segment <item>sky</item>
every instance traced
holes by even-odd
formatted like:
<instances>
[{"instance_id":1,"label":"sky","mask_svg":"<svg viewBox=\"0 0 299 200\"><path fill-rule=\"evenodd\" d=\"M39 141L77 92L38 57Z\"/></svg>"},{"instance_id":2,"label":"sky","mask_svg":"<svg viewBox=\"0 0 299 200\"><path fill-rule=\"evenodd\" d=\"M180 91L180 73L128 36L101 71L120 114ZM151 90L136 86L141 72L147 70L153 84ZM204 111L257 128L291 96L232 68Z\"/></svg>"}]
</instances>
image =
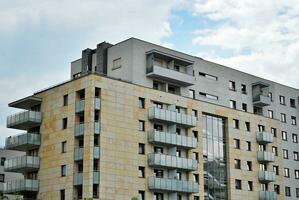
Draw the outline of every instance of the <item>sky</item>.
<instances>
[{"instance_id":1,"label":"sky","mask_svg":"<svg viewBox=\"0 0 299 200\"><path fill-rule=\"evenodd\" d=\"M6 128L6 117L20 110L7 107L8 103L26 96L30 96L34 92L66 80L70 78L70 62L80 58L82 49L89 48L95 48L97 43L104 41L116 43L131 37L135 37L171 48L268 79L294 87L299 88L299 4L292 0L158 0L53 0L0 0L0 139L0 146L4 144L5 138L10 135L14 135L23 131Z\"/></svg>"}]
</instances>

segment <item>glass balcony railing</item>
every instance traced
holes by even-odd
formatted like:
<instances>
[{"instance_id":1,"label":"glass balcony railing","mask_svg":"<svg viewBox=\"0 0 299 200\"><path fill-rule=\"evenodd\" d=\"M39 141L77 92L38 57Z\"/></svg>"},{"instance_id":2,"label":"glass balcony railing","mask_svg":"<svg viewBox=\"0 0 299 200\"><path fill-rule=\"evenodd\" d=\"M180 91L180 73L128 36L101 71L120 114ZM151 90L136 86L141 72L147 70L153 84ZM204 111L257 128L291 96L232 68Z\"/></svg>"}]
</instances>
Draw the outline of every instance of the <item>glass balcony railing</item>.
<instances>
[{"instance_id":1,"label":"glass balcony railing","mask_svg":"<svg viewBox=\"0 0 299 200\"><path fill-rule=\"evenodd\" d=\"M37 148L41 145L40 144L41 139L40 134L32 133L22 133L22 134L14 136L9 136L11 137L6 138L5 145L6 149L12 150L16 150L25 151L32 149Z\"/></svg>"},{"instance_id":2,"label":"glass balcony railing","mask_svg":"<svg viewBox=\"0 0 299 200\"><path fill-rule=\"evenodd\" d=\"M183 148L191 149L192 148L197 148L197 142L196 138L185 136L175 134L164 132L157 131L155 130L151 130L149 133L148 138L149 142L157 144L160 144L172 146L177 146Z\"/></svg>"},{"instance_id":3,"label":"glass balcony railing","mask_svg":"<svg viewBox=\"0 0 299 200\"><path fill-rule=\"evenodd\" d=\"M277 194L275 192L271 191L259 191L259 200L277 200Z\"/></svg>"},{"instance_id":4,"label":"glass balcony railing","mask_svg":"<svg viewBox=\"0 0 299 200\"><path fill-rule=\"evenodd\" d=\"M157 154L153 153L148 155L148 165L150 166L157 167L161 167L178 169L190 171L195 170L197 170L198 165L197 160L193 159L182 158L180 157L167 155L161 154Z\"/></svg>"},{"instance_id":5,"label":"glass balcony railing","mask_svg":"<svg viewBox=\"0 0 299 200\"><path fill-rule=\"evenodd\" d=\"M38 192L39 187L39 183L38 180L26 179L17 179L19 180L14 180L6 182L4 186L4 193L11 194L16 194L14 193L23 194L35 192Z\"/></svg>"},{"instance_id":6,"label":"glass balcony railing","mask_svg":"<svg viewBox=\"0 0 299 200\"><path fill-rule=\"evenodd\" d=\"M74 133L76 137L81 136L85 135L84 134L84 123L79 123L75 125Z\"/></svg>"},{"instance_id":7,"label":"glass balcony railing","mask_svg":"<svg viewBox=\"0 0 299 200\"><path fill-rule=\"evenodd\" d=\"M6 160L4 166L4 170L7 172L14 172L18 173L25 172L35 171L39 169L40 161L39 157L35 156L19 156L21 157L17 157L10 159Z\"/></svg>"},{"instance_id":8,"label":"glass balcony railing","mask_svg":"<svg viewBox=\"0 0 299 200\"><path fill-rule=\"evenodd\" d=\"M100 173L98 171L94 171L93 174L93 184L99 184L100 180Z\"/></svg>"},{"instance_id":9,"label":"glass balcony railing","mask_svg":"<svg viewBox=\"0 0 299 200\"><path fill-rule=\"evenodd\" d=\"M100 134L100 122L99 121L95 121L94 124L94 133L96 134Z\"/></svg>"},{"instance_id":10,"label":"glass balcony railing","mask_svg":"<svg viewBox=\"0 0 299 200\"><path fill-rule=\"evenodd\" d=\"M173 123L178 124L182 126L191 127L195 127L197 122L197 120L195 116L183 114L178 112L165 109L155 108L157 107L152 107L150 108L149 109L149 119L152 120L162 121L168 123Z\"/></svg>"},{"instance_id":11,"label":"glass balcony railing","mask_svg":"<svg viewBox=\"0 0 299 200\"><path fill-rule=\"evenodd\" d=\"M83 173L81 172L76 172L78 173L74 173L74 184L75 186L80 185L84 184L83 183Z\"/></svg>"},{"instance_id":12,"label":"glass balcony railing","mask_svg":"<svg viewBox=\"0 0 299 200\"><path fill-rule=\"evenodd\" d=\"M274 153L270 152L262 151L258 151L258 153L257 157L258 161L262 163L273 162L275 161L275 157Z\"/></svg>"},{"instance_id":13,"label":"glass balcony railing","mask_svg":"<svg viewBox=\"0 0 299 200\"><path fill-rule=\"evenodd\" d=\"M38 126L40 126L41 122L41 114L40 112L32 111L23 111L25 112L18 113L7 117L7 127L9 128L13 128L18 129L25 130Z\"/></svg>"},{"instance_id":14,"label":"glass balcony railing","mask_svg":"<svg viewBox=\"0 0 299 200\"><path fill-rule=\"evenodd\" d=\"M257 141L259 144L263 144L272 143L273 141L273 134L268 132L257 132Z\"/></svg>"},{"instance_id":15,"label":"glass balcony railing","mask_svg":"<svg viewBox=\"0 0 299 200\"><path fill-rule=\"evenodd\" d=\"M83 160L83 153L84 149L82 148L75 148L74 155L74 160L77 161Z\"/></svg>"},{"instance_id":16,"label":"glass balcony railing","mask_svg":"<svg viewBox=\"0 0 299 200\"><path fill-rule=\"evenodd\" d=\"M275 182L276 180L276 176L275 172L267 171L259 171L258 174L259 181L263 183L268 182Z\"/></svg>"},{"instance_id":17,"label":"glass balcony railing","mask_svg":"<svg viewBox=\"0 0 299 200\"><path fill-rule=\"evenodd\" d=\"M93 156L95 159L99 159L100 157L100 147L94 147Z\"/></svg>"},{"instance_id":18,"label":"glass balcony railing","mask_svg":"<svg viewBox=\"0 0 299 200\"><path fill-rule=\"evenodd\" d=\"M101 105L101 101L100 98L95 98L94 100L94 104L95 110L100 110Z\"/></svg>"},{"instance_id":19,"label":"glass balcony railing","mask_svg":"<svg viewBox=\"0 0 299 200\"><path fill-rule=\"evenodd\" d=\"M83 99L79 100L76 100L75 105L75 112L78 113L85 111L84 110L85 104L85 100Z\"/></svg>"},{"instance_id":20,"label":"glass balcony railing","mask_svg":"<svg viewBox=\"0 0 299 200\"><path fill-rule=\"evenodd\" d=\"M187 181L174 179L170 179L153 177L149 177L149 181L148 185L150 190L155 190L171 192L193 193L198 193L199 191L199 184L195 182L191 181Z\"/></svg>"}]
</instances>

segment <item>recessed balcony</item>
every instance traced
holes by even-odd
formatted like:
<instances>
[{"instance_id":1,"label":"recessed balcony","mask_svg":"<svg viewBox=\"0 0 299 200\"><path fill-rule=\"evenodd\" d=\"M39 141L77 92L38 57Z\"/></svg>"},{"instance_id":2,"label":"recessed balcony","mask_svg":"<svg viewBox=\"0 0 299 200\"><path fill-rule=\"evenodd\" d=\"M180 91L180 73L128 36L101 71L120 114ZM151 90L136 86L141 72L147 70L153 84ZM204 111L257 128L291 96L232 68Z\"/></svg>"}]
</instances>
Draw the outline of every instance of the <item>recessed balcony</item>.
<instances>
[{"instance_id":1,"label":"recessed balcony","mask_svg":"<svg viewBox=\"0 0 299 200\"><path fill-rule=\"evenodd\" d=\"M38 170L40 165L40 161L39 157L35 156L19 156L21 157L17 157L10 159L6 160L4 166L4 171L9 172L13 172L20 173L36 171Z\"/></svg>"},{"instance_id":2,"label":"recessed balcony","mask_svg":"<svg viewBox=\"0 0 299 200\"><path fill-rule=\"evenodd\" d=\"M268 132L264 132L265 131L261 132L257 132L257 141L259 144L263 144L272 143L273 141L273 134Z\"/></svg>"},{"instance_id":3,"label":"recessed balcony","mask_svg":"<svg viewBox=\"0 0 299 200\"><path fill-rule=\"evenodd\" d=\"M191 181L180 180L174 179L161 178L153 177L149 177L149 181L148 185L150 190L155 190L159 191L172 192L191 193L198 193L199 191L199 184L195 182Z\"/></svg>"},{"instance_id":4,"label":"recessed balcony","mask_svg":"<svg viewBox=\"0 0 299 200\"><path fill-rule=\"evenodd\" d=\"M157 130L153 130L149 131L148 139L150 143L156 144L160 144L170 146L176 146L182 148L188 149L197 148L197 139L193 137L191 137L175 134L165 132L155 131Z\"/></svg>"},{"instance_id":5,"label":"recessed balcony","mask_svg":"<svg viewBox=\"0 0 299 200\"><path fill-rule=\"evenodd\" d=\"M196 126L197 120L195 116L185 114L170 110L157 108L158 107L153 107L149 108L149 119L154 121L158 121L170 124L174 123L185 127L194 127Z\"/></svg>"},{"instance_id":6,"label":"recessed balcony","mask_svg":"<svg viewBox=\"0 0 299 200\"><path fill-rule=\"evenodd\" d=\"M75 111L76 113L80 113L84 112L85 102L85 100L83 99L79 99L81 100L76 100L75 105Z\"/></svg>"},{"instance_id":7,"label":"recessed balcony","mask_svg":"<svg viewBox=\"0 0 299 200\"><path fill-rule=\"evenodd\" d=\"M83 184L83 173L81 172L76 172L78 173L74 173L74 186L81 185Z\"/></svg>"},{"instance_id":8,"label":"recessed balcony","mask_svg":"<svg viewBox=\"0 0 299 200\"><path fill-rule=\"evenodd\" d=\"M258 153L257 158L260 163L264 163L273 162L275 161L275 157L274 153L270 152L262 151L258 151Z\"/></svg>"},{"instance_id":9,"label":"recessed balcony","mask_svg":"<svg viewBox=\"0 0 299 200\"><path fill-rule=\"evenodd\" d=\"M259 181L263 183L274 182L276 181L276 176L275 172L267 171L259 171L258 174Z\"/></svg>"},{"instance_id":10,"label":"recessed balcony","mask_svg":"<svg viewBox=\"0 0 299 200\"><path fill-rule=\"evenodd\" d=\"M38 180L26 179L19 179L15 180L12 180L5 183L4 192L4 193L9 194L20 194L20 195L33 193L37 193L39 189L39 182Z\"/></svg>"},{"instance_id":11,"label":"recessed balcony","mask_svg":"<svg viewBox=\"0 0 299 200\"><path fill-rule=\"evenodd\" d=\"M7 127L10 128L25 130L39 126L40 126L41 122L41 114L40 112L32 111L24 111L7 117Z\"/></svg>"},{"instance_id":12,"label":"recessed balcony","mask_svg":"<svg viewBox=\"0 0 299 200\"><path fill-rule=\"evenodd\" d=\"M277 200L277 194L275 192L271 191L259 191L259 200Z\"/></svg>"},{"instance_id":13,"label":"recessed balcony","mask_svg":"<svg viewBox=\"0 0 299 200\"><path fill-rule=\"evenodd\" d=\"M5 144L5 148L10 150L27 151L32 149L39 148L40 144L41 138L40 134L34 133L24 133L19 135L13 136L9 136L11 137L6 138Z\"/></svg>"},{"instance_id":14,"label":"recessed balcony","mask_svg":"<svg viewBox=\"0 0 299 200\"><path fill-rule=\"evenodd\" d=\"M74 131L75 137L79 137L84 135L84 123L79 123L75 125Z\"/></svg>"},{"instance_id":15,"label":"recessed balcony","mask_svg":"<svg viewBox=\"0 0 299 200\"><path fill-rule=\"evenodd\" d=\"M197 170L198 165L197 160L193 159L184 158L180 157L167 155L151 153L152 154L148 154L148 165L152 167L159 167L173 169L178 169L188 171L192 171Z\"/></svg>"}]
</instances>

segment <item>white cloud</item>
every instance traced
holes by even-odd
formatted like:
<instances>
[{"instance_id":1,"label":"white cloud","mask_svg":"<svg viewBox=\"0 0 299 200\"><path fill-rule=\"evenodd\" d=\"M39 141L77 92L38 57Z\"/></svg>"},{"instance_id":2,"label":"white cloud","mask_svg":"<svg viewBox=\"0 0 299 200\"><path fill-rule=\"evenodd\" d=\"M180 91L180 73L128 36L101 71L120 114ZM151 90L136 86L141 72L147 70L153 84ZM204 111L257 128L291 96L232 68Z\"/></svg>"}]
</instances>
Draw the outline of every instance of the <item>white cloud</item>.
<instances>
[{"instance_id":1,"label":"white cloud","mask_svg":"<svg viewBox=\"0 0 299 200\"><path fill-rule=\"evenodd\" d=\"M196 15L202 15L210 20L220 24L211 28L195 30L193 44L208 46L215 50L219 49L231 52L230 56L215 55L212 51L208 59L232 67L289 85L299 87L299 81L296 76L299 72L298 64L299 62L298 52L299 42L299 15L299 4L291 0L281 1L264 0L260 1L244 0L240 1L236 0L213 0L209 1L203 0L197 0L195 4L193 11Z\"/></svg>"}]
</instances>

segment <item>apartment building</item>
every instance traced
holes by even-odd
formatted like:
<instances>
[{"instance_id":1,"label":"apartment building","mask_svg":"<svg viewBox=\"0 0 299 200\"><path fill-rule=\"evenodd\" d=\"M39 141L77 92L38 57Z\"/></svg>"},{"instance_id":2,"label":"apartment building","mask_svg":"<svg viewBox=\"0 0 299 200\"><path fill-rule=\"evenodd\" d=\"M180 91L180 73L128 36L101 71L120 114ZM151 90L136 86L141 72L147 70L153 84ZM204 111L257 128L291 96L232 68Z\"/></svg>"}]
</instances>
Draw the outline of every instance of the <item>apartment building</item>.
<instances>
[{"instance_id":1,"label":"apartment building","mask_svg":"<svg viewBox=\"0 0 299 200\"><path fill-rule=\"evenodd\" d=\"M19 173L14 172L4 171L5 165L5 161L11 159L15 157L21 156L25 155L23 151L18 151L8 150L2 147L0 147L0 189L0 199L13 200L14 200L22 196L19 196L15 194L11 195L7 194L3 194L5 189L5 186L4 186L6 182L17 179L22 179L23 177L23 175Z\"/></svg>"},{"instance_id":2,"label":"apartment building","mask_svg":"<svg viewBox=\"0 0 299 200\"><path fill-rule=\"evenodd\" d=\"M23 150L30 159L24 166L7 159L5 170L13 169L23 172L25 179L6 182L5 193L18 192L31 199L130 199L135 196L140 199L171 200L226 199L254 199L267 200L299 198L298 126L297 128L299 90L295 89L192 56L134 38L112 45L105 42L98 44L96 49L84 49L81 58L71 63L71 79L61 84L39 91L28 97L12 102L9 106L26 110L7 118L7 128L26 130L23 134L6 139L6 148Z\"/></svg>"}]
</instances>

